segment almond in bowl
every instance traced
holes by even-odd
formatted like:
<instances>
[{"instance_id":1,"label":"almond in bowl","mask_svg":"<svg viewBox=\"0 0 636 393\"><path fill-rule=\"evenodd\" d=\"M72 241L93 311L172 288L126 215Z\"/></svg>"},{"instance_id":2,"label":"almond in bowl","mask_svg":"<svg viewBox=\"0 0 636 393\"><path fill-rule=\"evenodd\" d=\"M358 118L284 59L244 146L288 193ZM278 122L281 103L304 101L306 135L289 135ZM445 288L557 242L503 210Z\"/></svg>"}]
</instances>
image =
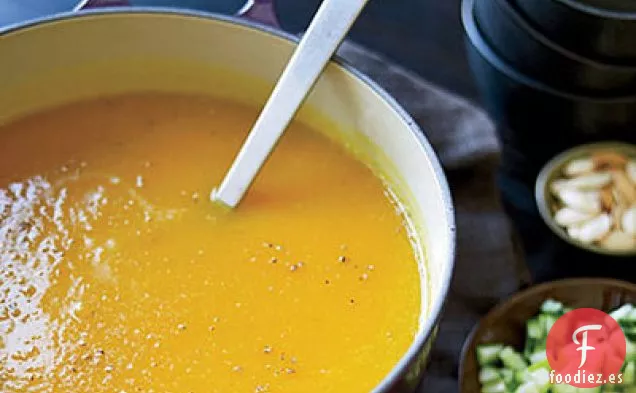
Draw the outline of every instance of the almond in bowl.
<instances>
[{"instance_id":1,"label":"almond in bowl","mask_svg":"<svg viewBox=\"0 0 636 393\"><path fill-rule=\"evenodd\" d=\"M545 166L538 178L536 193L539 210L547 224L560 236L571 243L589 250L605 254L623 254L630 255L636 253L636 146L616 143L602 143L582 146L567 151L556 157Z\"/></svg>"}]
</instances>

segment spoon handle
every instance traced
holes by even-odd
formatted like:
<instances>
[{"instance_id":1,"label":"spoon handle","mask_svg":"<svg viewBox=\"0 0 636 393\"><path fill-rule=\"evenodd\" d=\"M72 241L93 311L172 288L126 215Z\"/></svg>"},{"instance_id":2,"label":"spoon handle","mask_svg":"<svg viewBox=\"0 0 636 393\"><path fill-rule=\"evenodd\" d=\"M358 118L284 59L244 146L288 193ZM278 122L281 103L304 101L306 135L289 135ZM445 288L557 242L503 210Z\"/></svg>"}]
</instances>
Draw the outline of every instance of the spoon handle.
<instances>
[{"instance_id":1,"label":"spoon handle","mask_svg":"<svg viewBox=\"0 0 636 393\"><path fill-rule=\"evenodd\" d=\"M368 0L324 0L290 60L230 169L219 187L212 192L212 199L223 203L233 208L239 203L285 130L324 68L344 38Z\"/></svg>"}]
</instances>

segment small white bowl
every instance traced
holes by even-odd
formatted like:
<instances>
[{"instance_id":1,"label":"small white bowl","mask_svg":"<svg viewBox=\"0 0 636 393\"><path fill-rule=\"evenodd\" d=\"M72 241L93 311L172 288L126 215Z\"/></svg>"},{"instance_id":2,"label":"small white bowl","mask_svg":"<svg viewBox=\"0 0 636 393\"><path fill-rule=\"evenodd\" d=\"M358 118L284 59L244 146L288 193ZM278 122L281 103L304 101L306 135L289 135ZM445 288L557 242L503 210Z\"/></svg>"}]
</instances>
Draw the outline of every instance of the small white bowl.
<instances>
[{"instance_id":1,"label":"small white bowl","mask_svg":"<svg viewBox=\"0 0 636 393\"><path fill-rule=\"evenodd\" d=\"M636 158L636 145L620 142L609 141L587 144L578 146L565 151L556 156L544 165L537 178L535 185L535 197L538 209L545 223L555 234L568 243L576 247L596 253L610 256L631 257L636 256L636 249L622 251L614 250L609 250L594 244L587 244L579 241L569 236L565 229L556 223L554 219L554 215L551 208L557 201L549 189L549 184L553 181L563 176L563 170L566 164L574 159L583 158L597 151L614 151L625 155L632 158Z\"/></svg>"}]
</instances>

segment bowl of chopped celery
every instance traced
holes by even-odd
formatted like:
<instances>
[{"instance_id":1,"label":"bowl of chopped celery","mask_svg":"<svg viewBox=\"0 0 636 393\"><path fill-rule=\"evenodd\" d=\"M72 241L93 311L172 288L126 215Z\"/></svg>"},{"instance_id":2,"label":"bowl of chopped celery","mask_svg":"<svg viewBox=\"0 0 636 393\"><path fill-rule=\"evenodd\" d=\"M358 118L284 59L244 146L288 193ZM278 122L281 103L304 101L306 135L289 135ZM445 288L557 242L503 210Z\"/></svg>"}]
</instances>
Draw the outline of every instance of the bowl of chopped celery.
<instances>
[{"instance_id":1,"label":"bowl of chopped celery","mask_svg":"<svg viewBox=\"0 0 636 393\"><path fill-rule=\"evenodd\" d=\"M475 326L464 344L459 372L459 385L461 393L625 393L636 393L636 284L612 279L578 278L550 282L535 286L515 294L495 307ZM549 330L559 317L576 308L595 308L608 313L618 322L625 334L627 344L626 359L622 369L623 379L622 384L607 385L596 388L585 389L564 385L551 384L549 377L550 367L547 361L545 346Z\"/></svg>"}]
</instances>

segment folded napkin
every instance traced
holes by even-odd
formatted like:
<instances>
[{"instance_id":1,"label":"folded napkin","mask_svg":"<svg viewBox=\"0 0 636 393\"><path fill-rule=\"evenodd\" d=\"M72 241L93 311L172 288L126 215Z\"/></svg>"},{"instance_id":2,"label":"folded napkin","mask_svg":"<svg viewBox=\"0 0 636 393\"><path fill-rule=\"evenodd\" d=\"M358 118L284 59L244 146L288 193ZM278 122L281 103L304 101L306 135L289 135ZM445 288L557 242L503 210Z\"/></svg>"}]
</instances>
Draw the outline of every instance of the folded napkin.
<instances>
[{"instance_id":1,"label":"folded napkin","mask_svg":"<svg viewBox=\"0 0 636 393\"><path fill-rule=\"evenodd\" d=\"M485 113L465 100L425 80L411 72L356 44L348 41L341 46L338 55L371 78L395 97L424 130L429 140L436 149L445 167L451 169L465 167L499 155L499 150L494 125Z\"/></svg>"},{"instance_id":2,"label":"folded napkin","mask_svg":"<svg viewBox=\"0 0 636 393\"><path fill-rule=\"evenodd\" d=\"M351 42L344 42L338 54L352 65L373 79L392 95L411 115L418 123L440 157L450 183L456 210L458 242L458 253L454 277L436 344L432 352L427 373L418 392L458 392L457 374L462 344L471 329L481 316L496 303L516 290L528 281L528 274L521 262L520 253L515 250L511 228L500 204L494 182L494 178L499 156L499 149L493 124L484 112L465 100L427 81L380 56Z\"/></svg>"}]
</instances>

